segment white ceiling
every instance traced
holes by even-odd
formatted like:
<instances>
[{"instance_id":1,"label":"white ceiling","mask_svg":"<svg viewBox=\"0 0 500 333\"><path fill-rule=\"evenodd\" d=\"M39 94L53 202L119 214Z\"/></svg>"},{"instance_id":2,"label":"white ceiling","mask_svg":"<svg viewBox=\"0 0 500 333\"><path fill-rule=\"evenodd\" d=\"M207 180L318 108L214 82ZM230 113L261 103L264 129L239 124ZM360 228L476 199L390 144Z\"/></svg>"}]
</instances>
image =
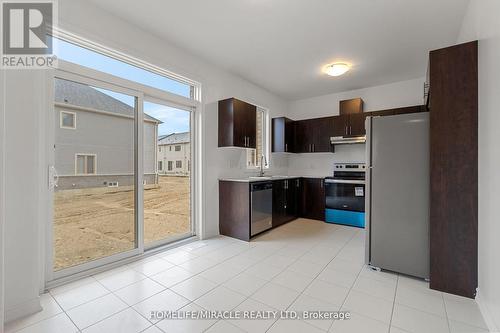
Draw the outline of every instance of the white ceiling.
<instances>
[{"instance_id":1,"label":"white ceiling","mask_svg":"<svg viewBox=\"0 0 500 333\"><path fill-rule=\"evenodd\" d=\"M238 75L287 99L293 100L420 77L425 75L429 50L454 44L469 0L150 0L146 1L128 0L92 0L95 4L143 29ZM347 61L354 66L347 75L335 78L324 75L321 71L324 65L334 61Z\"/></svg>"}]
</instances>

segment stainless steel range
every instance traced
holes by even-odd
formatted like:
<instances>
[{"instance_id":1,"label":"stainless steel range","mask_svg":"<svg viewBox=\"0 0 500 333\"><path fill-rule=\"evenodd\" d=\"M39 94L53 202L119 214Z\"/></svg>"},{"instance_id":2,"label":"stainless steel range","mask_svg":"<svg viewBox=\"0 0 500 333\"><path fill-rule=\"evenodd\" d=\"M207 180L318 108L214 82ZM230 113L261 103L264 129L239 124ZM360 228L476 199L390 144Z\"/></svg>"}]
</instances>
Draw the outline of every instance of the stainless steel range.
<instances>
[{"instance_id":1,"label":"stainless steel range","mask_svg":"<svg viewBox=\"0 0 500 333\"><path fill-rule=\"evenodd\" d=\"M365 222L365 185L366 163L335 163L334 168L333 177L329 177L325 179L325 222L354 226L364 228Z\"/></svg>"}]
</instances>

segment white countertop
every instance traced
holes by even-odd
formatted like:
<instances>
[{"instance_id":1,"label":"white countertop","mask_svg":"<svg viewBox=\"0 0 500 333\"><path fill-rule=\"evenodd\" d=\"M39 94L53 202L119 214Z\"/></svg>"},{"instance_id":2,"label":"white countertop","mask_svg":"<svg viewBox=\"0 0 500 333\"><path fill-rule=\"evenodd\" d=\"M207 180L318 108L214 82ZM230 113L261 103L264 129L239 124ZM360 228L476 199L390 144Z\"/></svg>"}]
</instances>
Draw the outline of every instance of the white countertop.
<instances>
[{"instance_id":1,"label":"white countertop","mask_svg":"<svg viewBox=\"0 0 500 333\"><path fill-rule=\"evenodd\" d=\"M315 176L285 176L279 175L281 176L265 176L263 177L251 176L244 178L219 178L219 181L246 182L248 183L252 182L266 181L281 180L287 179L302 178L318 178L322 179L327 177Z\"/></svg>"}]
</instances>

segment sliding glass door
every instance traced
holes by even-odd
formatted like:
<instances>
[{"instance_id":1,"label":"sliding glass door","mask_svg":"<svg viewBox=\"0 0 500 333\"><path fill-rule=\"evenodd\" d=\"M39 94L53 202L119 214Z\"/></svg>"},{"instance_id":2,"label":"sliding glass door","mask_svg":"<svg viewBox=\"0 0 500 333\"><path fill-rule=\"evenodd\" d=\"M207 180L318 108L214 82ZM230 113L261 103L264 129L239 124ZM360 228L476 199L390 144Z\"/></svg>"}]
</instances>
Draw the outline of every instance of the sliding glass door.
<instances>
[{"instance_id":1,"label":"sliding glass door","mask_svg":"<svg viewBox=\"0 0 500 333\"><path fill-rule=\"evenodd\" d=\"M193 127L195 107L178 103L176 96L107 74L61 61L53 81L53 107L50 111L49 180L51 210L47 262L46 281L50 282L134 256L142 255L146 250L194 235L193 174L195 143Z\"/></svg>"},{"instance_id":2,"label":"sliding glass door","mask_svg":"<svg viewBox=\"0 0 500 333\"><path fill-rule=\"evenodd\" d=\"M144 247L152 247L193 235L191 211L191 199L192 139L191 122L192 110L176 107L167 101L153 100L145 96L144 110ZM157 126L153 127L153 121L157 122Z\"/></svg>"},{"instance_id":3,"label":"sliding glass door","mask_svg":"<svg viewBox=\"0 0 500 333\"><path fill-rule=\"evenodd\" d=\"M73 80L59 77L54 78L54 143L53 147L54 159L53 167L55 180L53 186L53 270L57 272L66 270L76 266L91 267L87 264L106 258L111 258L138 248L138 215L137 196L138 190L136 136L137 130L139 95L133 92L126 93L124 89L116 86L107 85L107 89L97 82L74 75L70 75Z\"/></svg>"}]
</instances>

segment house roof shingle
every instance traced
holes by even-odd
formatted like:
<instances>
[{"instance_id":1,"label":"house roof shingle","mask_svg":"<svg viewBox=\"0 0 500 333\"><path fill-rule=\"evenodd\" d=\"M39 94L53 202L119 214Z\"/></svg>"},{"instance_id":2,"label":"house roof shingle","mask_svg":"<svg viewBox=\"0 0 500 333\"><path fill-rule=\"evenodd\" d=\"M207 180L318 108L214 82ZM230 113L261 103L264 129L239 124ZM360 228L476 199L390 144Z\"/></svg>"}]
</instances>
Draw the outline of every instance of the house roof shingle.
<instances>
[{"instance_id":1,"label":"house roof shingle","mask_svg":"<svg viewBox=\"0 0 500 333\"><path fill-rule=\"evenodd\" d=\"M190 133L188 132L183 132L181 133L174 133L166 135L162 135L158 137L158 144L161 145L175 144L184 143L189 143L190 141Z\"/></svg>"},{"instance_id":2,"label":"house roof shingle","mask_svg":"<svg viewBox=\"0 0 500 333\"><path fill-rule=\"evenodd\" d=\"M134 108L127 104L90 86L66 80L55 78L55 102L79 107L92 109L119 114L121 115L132 116L134 115ZM144 119L159 123L163 123L161 121L146 114L144 114Z\"/></svg>"}]
</instances>

